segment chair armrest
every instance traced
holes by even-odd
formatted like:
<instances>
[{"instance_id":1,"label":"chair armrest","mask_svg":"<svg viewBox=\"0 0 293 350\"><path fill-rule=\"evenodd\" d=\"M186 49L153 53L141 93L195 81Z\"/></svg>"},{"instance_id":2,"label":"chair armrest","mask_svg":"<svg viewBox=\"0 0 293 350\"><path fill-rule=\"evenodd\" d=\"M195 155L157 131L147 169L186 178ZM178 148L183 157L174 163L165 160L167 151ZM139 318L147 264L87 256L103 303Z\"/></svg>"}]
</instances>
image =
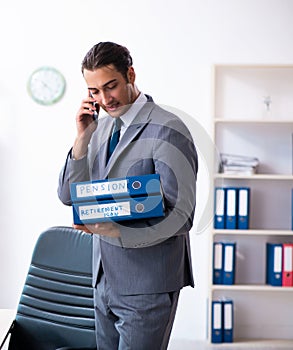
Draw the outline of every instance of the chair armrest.
<instances>
[{"instance_id":1,"label":"chair armrest","mask_svg":"<svg viewBox=\"0 0 293 350\"><path fill-rule=\"evenodd\" d=\"M7 332L0 346L0 350L2 349L5 344L7 339L8 339L9 334L11 334L13 329L15 325L15 319L11 324L8 331Z\"/></svg>"}]
</instances>

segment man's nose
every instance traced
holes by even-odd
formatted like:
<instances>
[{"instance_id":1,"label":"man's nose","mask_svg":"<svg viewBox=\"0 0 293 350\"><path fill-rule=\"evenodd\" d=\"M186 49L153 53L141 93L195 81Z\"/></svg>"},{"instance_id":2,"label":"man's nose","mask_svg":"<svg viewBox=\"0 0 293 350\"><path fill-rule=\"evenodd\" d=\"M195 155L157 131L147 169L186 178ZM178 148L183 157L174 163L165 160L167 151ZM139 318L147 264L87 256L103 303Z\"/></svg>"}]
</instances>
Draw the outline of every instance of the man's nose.
<instances>
[{"instance_id":1,"label":"man's nose","mask_svg":"<svg viewBox=\"0 0 293 350\"><path fill-rule=\"evenodd\" d=\"M103 93L103 90L100 94L101 102L100 100L101 104L106 105L111 101L111 94L109 92L105 91Z\"/></svg>"}]
</instances>

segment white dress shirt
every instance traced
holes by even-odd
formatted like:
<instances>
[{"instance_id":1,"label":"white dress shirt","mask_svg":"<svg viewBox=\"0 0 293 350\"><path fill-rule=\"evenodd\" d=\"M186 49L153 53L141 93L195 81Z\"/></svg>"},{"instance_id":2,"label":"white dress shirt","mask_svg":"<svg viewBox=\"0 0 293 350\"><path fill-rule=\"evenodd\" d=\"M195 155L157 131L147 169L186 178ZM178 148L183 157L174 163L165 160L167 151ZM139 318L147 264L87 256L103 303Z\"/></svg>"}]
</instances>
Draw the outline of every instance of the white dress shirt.
<instances>
[{"instance_id":1,"label":"white dress shirt","mask_svg":"<svg viewBox=\"0 0 293 350\"><path fill-rule=\"evenodd\" d=\"M121 139L127 129L143 106L147 101L147 97L142 93L140 93L136 100L134 102L131 106L120 118L122 122L119 141Z\"/></svg>"}]
</instances>

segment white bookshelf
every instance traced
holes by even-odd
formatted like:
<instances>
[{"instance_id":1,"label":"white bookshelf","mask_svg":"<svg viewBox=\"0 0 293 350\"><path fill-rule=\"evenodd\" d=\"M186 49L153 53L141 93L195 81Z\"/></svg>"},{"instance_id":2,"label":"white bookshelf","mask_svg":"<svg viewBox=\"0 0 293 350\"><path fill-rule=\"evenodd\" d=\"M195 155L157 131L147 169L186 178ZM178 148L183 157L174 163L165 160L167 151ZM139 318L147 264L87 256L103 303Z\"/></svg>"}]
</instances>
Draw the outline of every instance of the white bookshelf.
<instances>
[{"instance_id":1,"label":"white bookshelf","mask_svg":"<svg viewBox=\"0 0 293 350\"><path fill-rule=\"evenodd\" d=\"M234 343L214 344L218 347L265 348L266 344L270 344L268 348L281 346L293 348L293 287L275 287L266 285L266 242L293 242L292 218L293 160L293 65L215 65L213 74L214 88L214 140L218 153L226 153L257 157L260 161L258 172L253 175L226 175L218 172L218 158L215 154L214 186L247 186L251 188L250 209L250 224L248 230L211 229L210 262L210 285L209 301L220 298L231 298L234 302ZM212 259L213 241L236 241L236 258L235 285L212 285ZM209 341L211 341L211 308L209 308ZM263 100L269 97L270 101L269 112Z\"/></svg>"}]
</instances>

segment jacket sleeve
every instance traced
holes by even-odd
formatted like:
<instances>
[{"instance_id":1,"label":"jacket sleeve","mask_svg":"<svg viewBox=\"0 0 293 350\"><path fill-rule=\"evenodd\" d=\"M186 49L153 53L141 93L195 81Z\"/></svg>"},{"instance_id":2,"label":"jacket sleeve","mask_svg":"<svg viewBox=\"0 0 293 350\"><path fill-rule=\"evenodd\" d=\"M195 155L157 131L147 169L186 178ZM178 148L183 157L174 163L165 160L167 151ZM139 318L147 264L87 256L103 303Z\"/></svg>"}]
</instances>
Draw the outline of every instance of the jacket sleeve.
<instances>
[{"instance_id":1,"label":"jacket sleeve","mask_svg":"<svg viewBox=\"0 0 293 350\"><path fill-rule=\"evenodd\" d=\"M122 246L126 248L134 248L150 246L164 241L173 236L185 234L192 228L196 201L196 183L198 166L197 153L193 140L188 130L180 119L171 119L169 123L159 127L153 141L153 160L155 173L159 173L164 197L165 209L165 217L147 220L125 222L119 223L121 235Z\"/></svg>"},{"instance_id":2,"label":"jacket sleeve","mask_svg":"<svg viewBox=\"0 0 293 350\"><path fill-rule=\"evenodd\" d=\"M74 160L72 157L72 148L68 153L65 164L61 171L59 175L58 196L62 203L66 205L72 205L70 193L70 184L74 182L85 181L89 180L89 170L87 156L84 157L78 160Z\"/></svg>"}]
</instances>

